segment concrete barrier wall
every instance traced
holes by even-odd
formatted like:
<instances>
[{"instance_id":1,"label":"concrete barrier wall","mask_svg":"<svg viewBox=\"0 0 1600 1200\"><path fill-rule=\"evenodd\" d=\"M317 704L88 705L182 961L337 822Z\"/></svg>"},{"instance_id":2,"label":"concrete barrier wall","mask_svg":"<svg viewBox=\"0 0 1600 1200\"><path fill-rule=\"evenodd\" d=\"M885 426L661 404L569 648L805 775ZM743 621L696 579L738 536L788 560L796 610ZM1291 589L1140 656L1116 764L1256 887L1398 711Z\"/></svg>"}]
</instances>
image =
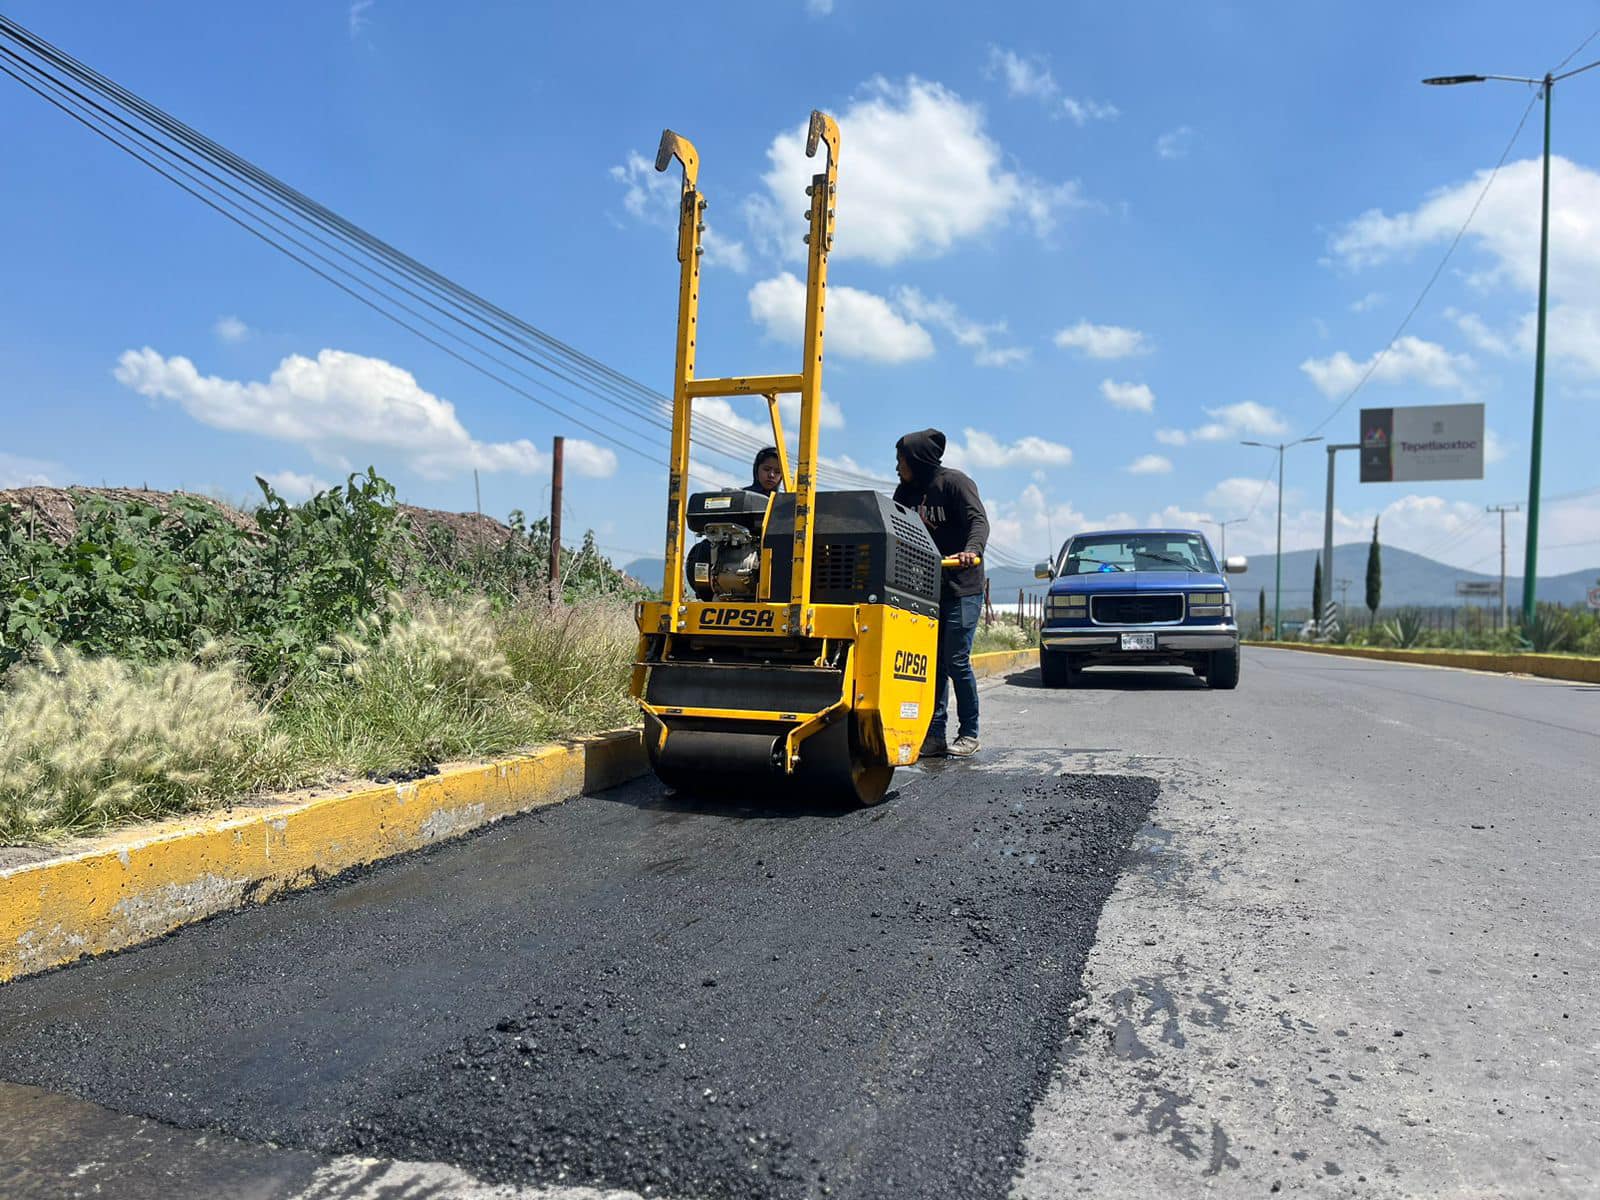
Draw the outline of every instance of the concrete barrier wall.
<instances>
[{"instance_id":1,"label":"concrete barrier wall","mask_svg":"<svg viewBox=\"0 0 1600 1200\"><path fill-rule=\"evenodd\" d=\"M1374 647L1252 641L1245 643L1252 646L1421 665L1440 666L1498 673L1511 673L1578 682L1600 683L1600 659L1547 654L1430 649L1398 649Z\"/></svg>"},{"instance_id":2,"label":"concrete barrier wall","mask_svg":"<svg viewBox=\"0 0 1600 1200\"><path fill-rule=\"evenodd\" d=\"M340 788L332 794L184 817L115 831L64 854L0 870L0 983L90 956L128 948L213 914L257 903L349 870L455 837L507 816L611 787L646 774L650 768L638 730L625 730L488 764L455 767L408 783ZM1037 650L974 655L975 671L984 678L1037 664Z\"/></svg>"}]
</instances>

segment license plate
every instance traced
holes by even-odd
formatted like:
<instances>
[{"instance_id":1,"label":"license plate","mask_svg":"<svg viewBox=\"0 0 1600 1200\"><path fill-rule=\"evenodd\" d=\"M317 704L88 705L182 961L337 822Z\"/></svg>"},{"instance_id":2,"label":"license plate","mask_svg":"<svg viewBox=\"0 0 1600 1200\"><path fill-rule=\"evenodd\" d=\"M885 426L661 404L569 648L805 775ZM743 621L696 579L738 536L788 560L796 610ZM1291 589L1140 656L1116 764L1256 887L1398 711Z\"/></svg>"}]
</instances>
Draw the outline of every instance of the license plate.
<instances>
[{"instance_id":1,"label":"license plate","mask_svg":"<svg viewBox=\"0 0 1600 1200\"><path fill-rule=\"evenodd\" d=\"M1120 637L1120 646L1123 651L1152 651L1156 649L1156 635L1152 633L1122 633Z\"/></svg>"}]
</instances>

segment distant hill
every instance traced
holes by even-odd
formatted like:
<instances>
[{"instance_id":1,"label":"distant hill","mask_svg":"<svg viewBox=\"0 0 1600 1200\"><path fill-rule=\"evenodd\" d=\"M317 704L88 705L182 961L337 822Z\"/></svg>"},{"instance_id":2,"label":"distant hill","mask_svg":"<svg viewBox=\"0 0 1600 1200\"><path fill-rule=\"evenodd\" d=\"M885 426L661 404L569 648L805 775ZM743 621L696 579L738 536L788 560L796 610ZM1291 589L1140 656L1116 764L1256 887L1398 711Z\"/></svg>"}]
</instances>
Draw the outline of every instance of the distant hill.
<instances>
[{"instance_id":1,"label":"distant hill","mask_svg":"<svg viewBox=\"0 0 1600 1200\"><path fill-rule=\"evenodd\" d=\"M1463 570L1406 550L1387 545L1383 547L1383 610L1404 607L1454 606L1468 601L1455 595L1457 580L1496 580L1498 575ZM1284 554L1283 597L1286 608L1309 608L1315 560L1321 555L1319 550L1299 550ZM1587 591L1600 577L1600 565L1586 570L1539 578L1538 599L1566 605L1583 604ZM1347 603L1358 608L1364 607L1365 568L1368 545L1364 541L1334 547L1334 578L1350 580ZM1014 602L1019 587L1037 595L1046 585L1034 579L1030 570L994 566L989 572L992 599L997 603ZM1233 577L1233 588L1240 594L1266 587L1270 603L1273 590L1275 555L1251 555L1247 574ZM659 586L664 566L661 559L638 559L625 565L624 572L652 587ZM1520 603L1521 576L1508 576L1507 589L1513 609ZM1337 588L1330 595L1339 600Z\"/></svg>"}]
</instances>

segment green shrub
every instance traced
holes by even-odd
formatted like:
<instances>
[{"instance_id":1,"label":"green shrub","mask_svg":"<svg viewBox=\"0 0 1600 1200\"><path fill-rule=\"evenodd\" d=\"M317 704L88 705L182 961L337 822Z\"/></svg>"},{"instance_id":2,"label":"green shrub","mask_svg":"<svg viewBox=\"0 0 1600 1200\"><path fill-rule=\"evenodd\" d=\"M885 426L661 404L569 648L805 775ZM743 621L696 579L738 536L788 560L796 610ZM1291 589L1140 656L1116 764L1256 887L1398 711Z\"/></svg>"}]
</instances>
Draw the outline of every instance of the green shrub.
<instances>
[{"instance_id":1,"label":"green shrub","mask_svg":"<svg viewBox=\"0 0 1600 1200\"><path fill-rule=\"evenodd\" d=\"M14 669L0 708L0 841L46 841L70 833L92 832L115 822L200 808L265 787L289 783L290 748L285 738L270 731L267 714L249 693L235 664L205 665L184 661L149 664L85 657L70 648L42 648L36 663Z\"/></svg>"},{"instance_id":2,"label":"green shrub","mask_svg":"<svg viewBox=\"0 0 1600 1200\"><path fill-rule=\"evenodd\" d=\"M1520 627L1522 635L1537 653L1557 653L1573 649L1580 640L1579 623L1576 615L1552 604L1541 604L1536 607L1533 619Z\"/></svg>"},{"instance_id":3,"label":"green shrub","mask_svg":"<svg viewBox=\"0 0 1600 1200\"><path fill-rule=\"evenodd\" d=\"M1426 629L1422 613L1415 609L1405 609L1378 627L1378 632L1383 644L1400 648L1414 648L1419 646L1425 641Z\"/></svg>"}]
</instances>

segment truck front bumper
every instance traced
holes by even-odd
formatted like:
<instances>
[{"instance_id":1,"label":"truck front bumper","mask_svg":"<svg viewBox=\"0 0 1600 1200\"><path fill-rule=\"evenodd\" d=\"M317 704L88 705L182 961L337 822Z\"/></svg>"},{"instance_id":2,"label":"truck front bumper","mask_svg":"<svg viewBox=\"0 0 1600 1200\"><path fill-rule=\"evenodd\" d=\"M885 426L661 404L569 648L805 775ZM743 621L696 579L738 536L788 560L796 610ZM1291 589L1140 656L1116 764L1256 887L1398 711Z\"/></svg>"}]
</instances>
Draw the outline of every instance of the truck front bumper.
<instances>
[{"instance_id":1,"label":"truck front bumper","mask_svg":"<svg viewBox=\"0 0 1600 1200\"><path fill-rule=\"evenodd\" d=\"M1233 649L1238 645L1239 637L1237 625L1227 625L1186 627L1165 625L1153 626L1101 626L1082 628L1044 628L1041 634L1041 645L1044 649L1114 655L1127 654L1129 658L1148 657L1166 652L1178 653ZM1156 651L1121 651L1122 633L1153 633L1156 637Z\"/></svg>"}]
</instances>

